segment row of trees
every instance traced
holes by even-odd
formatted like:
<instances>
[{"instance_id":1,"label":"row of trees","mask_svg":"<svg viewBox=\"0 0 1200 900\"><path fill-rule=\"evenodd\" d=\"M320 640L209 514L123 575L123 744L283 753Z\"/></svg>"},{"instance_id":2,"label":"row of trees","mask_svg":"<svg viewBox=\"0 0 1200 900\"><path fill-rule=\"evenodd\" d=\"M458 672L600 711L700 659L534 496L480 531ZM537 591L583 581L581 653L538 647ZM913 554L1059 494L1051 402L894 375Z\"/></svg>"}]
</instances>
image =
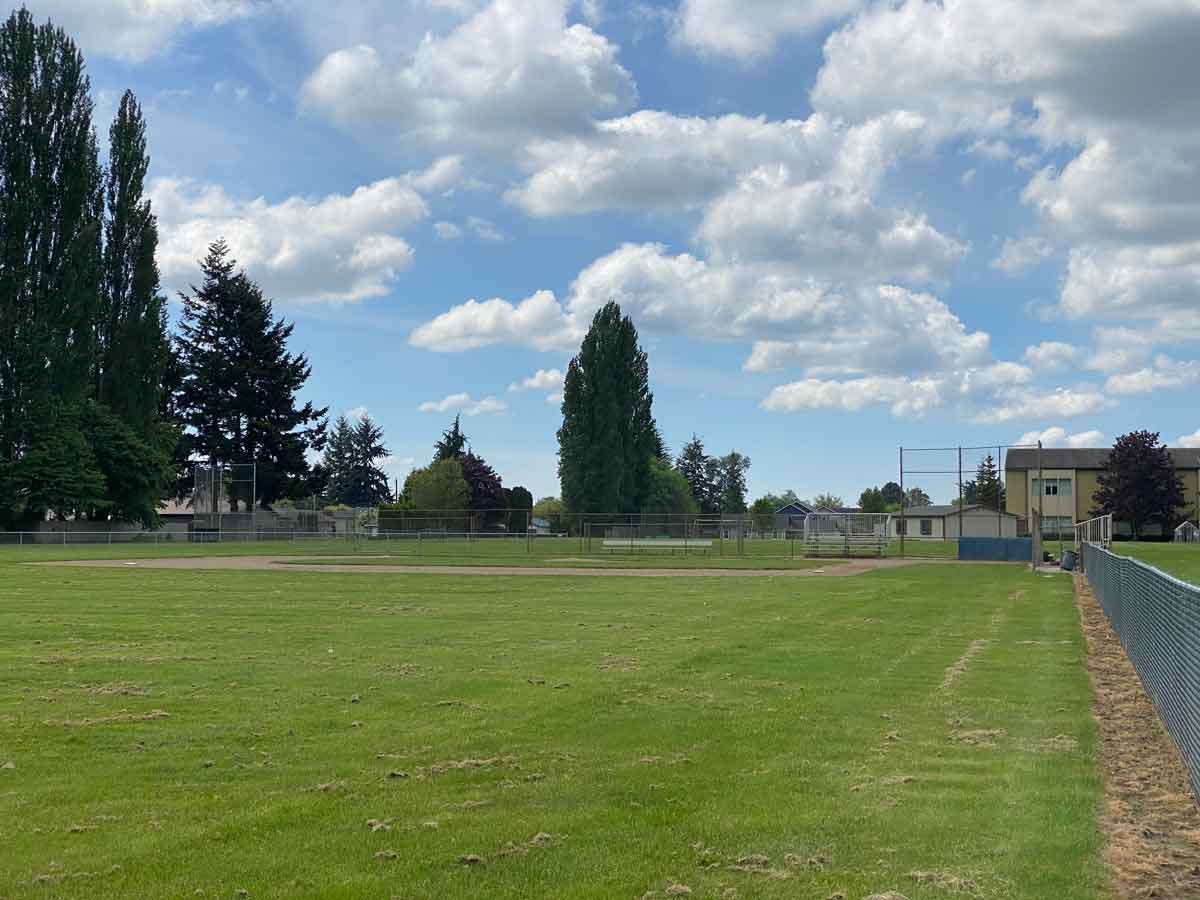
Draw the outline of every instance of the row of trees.
<instances>
[{"instance_id":1,"label":"row of trees","mask_svg":"<svg viewBox=\"0 0 1200 900\"><path fill-rule=\"evenodd\" d=\"M407 476L402 492L383 507L380 518L403 522L414 512L423 515L436 512L436 517L450 521L456 518L453 514L469 512L477 514L474 527L485 527L502 522L514 531L523 531L528 528L534 504L531 492L523 486L504 488L501 477L490 464L472 450L468 437L462 430L460 417L456 417L450 428L446 430L435 444L433 457L429 465L415 469ZM381 527L388 527L386 521L381 521ZM509 511L517 511L517 516L511 516Z\"/></svg>"},{"instance_id":2,"label":"row of trees","mask_svg":"<svg viewBox=\"0 0 1200 900\"><path fill-rule=\"evenodd\" d=\"M144 118L133 94L125 93L108 134L108 161L102 166L85 63L74 43L59 28L35 25L28 10L14 12L0 29L0 304L0 527L39 519L49 511L99 518L151 520L171 477L177 430L164 414L162 385L169 360L165 305L155 261L158 229L143 191L147 165Z\"/></svg>"},{"instance_id":3,"label":"row of trees","mask_svg":"<svg viewBox=\"0 0 1200 900\"><path fill-rule=\"evenodd\" d=\"M292 326L274 315L271 302L234 262L224 242L214 243L201 266L201 284L181 296L183 308L178 334L170 336L157 264L158 226L144 187L149 166L144 115L134 95L126 91L109 131L107 162L102 166L84 58L67 34L49 24L40 26L21 8L0 30L0 527L30 526L48 515L155 525L163 497L187 494L190 460L205 457L226 462L256 461L259 503L310 495L324 488L322 469L309 466L308 454L324 446L327 411L295 401L311 370L305 357L287 352Z\"/></svg>"}]
</instances>

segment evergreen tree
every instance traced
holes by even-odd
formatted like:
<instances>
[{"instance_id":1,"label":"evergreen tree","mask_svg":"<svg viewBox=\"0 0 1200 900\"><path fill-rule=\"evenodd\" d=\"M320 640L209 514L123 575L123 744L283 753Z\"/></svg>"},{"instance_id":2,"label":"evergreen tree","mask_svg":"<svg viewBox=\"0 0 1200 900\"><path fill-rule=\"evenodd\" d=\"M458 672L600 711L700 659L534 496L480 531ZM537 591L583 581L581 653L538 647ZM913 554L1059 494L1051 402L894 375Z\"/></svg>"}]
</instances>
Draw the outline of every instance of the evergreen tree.
<instances>
[{"instance_id":1,"label":"evergreen tree","mask_svg":"<svg viewBox=\"0 0 1200 900\"><path fill-rule=\"evenodd\" d=\"M377 463L387 457L388 452L383 442L383 430L365 413L351 432L349 444L350 454L348 498L339 501L348 505L360 507L372 507L389 502L391 498L387 477Z\"/></svg>"},{"instance_id":2,"label":"evergreen tree","mask_svg":"<svg viewBox=\"0 0 1200 900\"><path fill-rule=\"evenodd\" d=\"M28 427L29 447L14 467L12 475L16 490L28 510L36 510L39 518L48 511L63 520L104 503L105 478L85 433L80 404L50 401L40 408L44 416Z\"/></svg>"},{"instance_id":3,"label":"evergreen tree","mask_svg":"<svg viewBox=\"0 0 1200 900\"><path fill-rule=\"evenodd\" d=\"M166 300L159 290L159 273L155 258L158 240L157 225L148 200L144 196L144 183L150 160L146 151L145 124L140 107L131 91L124 93L117 116L111 128L109 162L105 180L105 218L99 314L96 320L96 397L133 428L147 430L158 419L169 352Z\"/></svg>"},{"instance_id":4,"label":"evergreen tree","mask_svg":"<svg viewBox=\"0 0 1200 900\"><path fill-rule=\"evenodd\" d=\"M174 476L173 452L179 441L179 432L169 424L152 421L139 433L104 404L89 401L83 408L83 427L92 454L103 477L103 499L84 508L90 519L140 523L147 528L158 527L159 521L158 508Z\"/></svg>"},{"instance_id":5,"label":"evergreen tree","mask_svg":"<svg viewBox=\"0 0 1200 900\"><path fill-rule=\"evenodd\" d=\"M532 509L534 505L534 499L532 493L526 488L522 486L517 486L510 489L504 489L506 507L511 511L510 518L511 531L524 533L529 527Z\"/></svg>"},{"instance_id":6,"label":"evergreen tree","mask_svg":"<svg viewBox=\"0 0 1200 900\"><path fill-rule=\"evenodd\" d=\"M559 472L564 504L570 512L638 512L648 494L651 459L661 458L664 447L652 413L653 396L648 385L648 358L638 343L638 335L631 319L622 316L619 305L612 301L597 312L577 354L569 364L563 391L563 422L559 432Z\"/></svg>"},{"instance_id":7,"label":"evergreen tree","mask_svg":"<svg viewBox=\"0 0 1200 900\"><path fill-rule=\"evenodd\" d=\"M467 452L468 439L461 429L461 416L457 415L450 429L444 432L441 438L434 445L435 453L434 458L435 462L449 459L462 460Z\"/></svg>"},{"instance_id":8,"label":"evergreen tree","mask_svg":"<svg viewBox=\"0 0 1200 900\"><path fill-rule=\"evenodd\" d=\"M336 505L353 505L349 499L352 488L353 431L347 418L343 415L337 418L331 431L327 437L322 463L327 476L326 494L329 502Z\"/></svg>"},{"instance_id":9,"label":"evergreen tree","mask_svg":"<svg viewBox=\"0 0 1200 900\"><path fill-rule=\"evenodd\" d=\"M734 450L719 459L720 480L719 484L720 498L719 511L727 514L743 514L747 512L746 489L746 475L751 465L751 459Z\"/></svg>"},{"instance_id":10,"label":"evergreen tree","mask_svg":"<svg viewBox=\"0 0 1200 900\"><path fill-rule=\"evenodd\" d=\"M1161 524L1165 533L1174 528L1180 519L1186 500L1183 487L1168 449L1160 443L1160 433L1139 431L1123 435L1117 439L1107 459L1105 468L1098 478L1099 487L1094 496L1096 507L1092 512L1093 516L1112 514L1117 521L1128 523L1136 540L1147 524Z\"/></svg>"},{"instance_id":11,"label":"evergreen tree","mask_svg":"<svg viewBox=\"0 0 1200 900\"><path fill-rule=\"evenodd\" d=\"M257 463L257 501L266 506L281 497L304 496L310 473L306 452L323 449L326 410L298 404L296 396L312 372L305 355L291 355L286 348L294 326L274 316L273 305L245 272L237 272L225 241L217 240L201 264L203 282L182 297L183 307L178 343L184 372L179 403L186 426L189 455L229 463Z\"/></svg>"},{"instance_id":12,"label":"evergreen tree","mask_svg":"<svg viewBox=\"0 0 1200 900\"><path fill-rule=\"evenodd\" d=\"M94 361L94 323L98 300L103 195L88 80L82 56L66 33L50 25L37 26L26 8L13 13L0 29L0 524L18 517L33 522L48 510L85 509L101 497L90 474L77 480L60 478L56 461L64 448L84 447L81 404L89 397ZM79 490L73 500L63 491Z\"/></svg>"},{"instance_id":13,"label":"evergreen tree","mask_svg":"<svg viewBox=\"0 0 1200 900\"><path fill-rule=\"evenodd\" d=\"M718 474L710 459L705 452L702 440L694 433L692 440L685 444L675 462L675 467L689 484L692 495L700 511L706 513L714 512L718 496L716 482Z\"/></svg>"},{"instance_id":14,"label":"evergreen tree","mask_svg":"<svg viewBox=\"0 0 1200 900\"><path fill-rule=\"evenodd\" d=\"M1001 479L995 458L989 453L984 460L979 463L973 485L973 496L966 502L980 505L988 509L995 510L1002 509L1005 499L1005 489Z\"/></svg>"}]
</instances>

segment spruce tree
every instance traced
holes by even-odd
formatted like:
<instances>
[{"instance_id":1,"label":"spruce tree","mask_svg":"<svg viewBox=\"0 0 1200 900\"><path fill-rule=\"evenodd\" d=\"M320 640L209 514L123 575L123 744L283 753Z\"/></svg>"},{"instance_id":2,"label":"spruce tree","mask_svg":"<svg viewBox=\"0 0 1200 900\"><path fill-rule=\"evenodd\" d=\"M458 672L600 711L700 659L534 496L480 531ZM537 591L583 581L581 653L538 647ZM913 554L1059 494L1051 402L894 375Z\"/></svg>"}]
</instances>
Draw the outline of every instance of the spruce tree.
<instances>
[{"instance_id":1,"label":"spruce tree","mask_svg":"<svg viewBox=\"0 0 1200 900\"><path fill-rule=\"evenodd\" d=\"M640 510L650 490L650 460L660 458L665 450L652 413L653 397L648 385L648 358L638 343L637 329L613 301L597 312L577 354L569 364L563 391L563 422L559 432L559 471L564 505L571 512L601 512L632 513Z\"/></svg>"},{"instance_id":2,"label":"spruce tree","mask_svg":"<svg viewBox=\"0 0 1200 900\"><path fill-rule=\"evenodd\" d=\"M702 440L693 433L693 439L684 445L675 463L676 468L688 482L694 499L699 510L706 513L712 512L716 493L716 486L713 480L716 474L715 467L710 465L710 459L705 452Z\"/></svg>"},{"instance_id":3,"label":"spruce tree","mask_svg":"<svg viewBox=\"0 0 1200 900\"><path fill-rule=\"evenodd\" d=\"M461 461L467 453L468 439L461 427L461 416L457 415L451 427L444 432L434 446L435 453L433 462L452 459Z\"/></svg>"},{"instance_id":4,"label":"spruce tree","mask_svg":"<svg viewBox=\"0 0 1200 900\"><path fill-rule=\"evenodd\" d=\"M54 448L42 445L47 442L73 448L82 446L82 404L90 393L94 357L94 322L98 300L102 207L102 185L85 62L70 37L52 25L37 26L26 8L13 13L0 29L0 521L38 520L50 507L83 509L99 498L90 477L78 480L75 500L68 498Z\"/></svg>"},{"instance_id":5,"label":"spruce tree","mask_svg":"<svg viewBox=\"0 0 1200 900\"><path fill-rule=\"evenodd\" d=\"M751 465L751 459L734 450L719 459L720 477L720 512L732 514L743 514L747 512L746 489L746 475Z\"/></svg>"},{"instance_id":6,"label":"spruce tree","mask_svg":"<svg viewBox=\"0 0 1200 900\"><path fill-rule=\"evenodd\" d=\"M973 496L963 496L968 504L977 504L991 510L997 510L1002 509L1005 498L1005 490L994 457L989 453L984 460L980 462L973 483L974 487Z\"/></svg>"},{"instance_id":7,"label":"spruce tree","mask_svg":"<svg viewBox=\"0 0 1200 900\"><path fill-rule=\"evenodd\" d=\"M182 297L183 309L178 345L184 372L179 404L186 426L190 455L227 463L257 463L257 501L265 506L280 498L303 496L309 486L310 469L306 456L308 450L323 450L326 409L298 403L296 395L310 377L311 369L305 355L291 355L286 348L294 326L274 316L273 305L245 272L238 272L224 241L217 240L201 264L203 282Z\"/></svg>"},{"instance_id":8,"label":"spruce tree","mask_svg":"<svg viewBox=\"0 0 1200 900\"><path fill-rule=\"evenodd\" d=\"M373 507L391 501L387 476L377 464L388 456L388 451L383 442L383 430L365 413L351 431L349 443L350 459L348 497L340 502L359 507Z\"/></svg>"},{"instance_id":9,"label":"spruce tree","mask_svg":"<svg viewBox=\"0 0 1200 900\"><path fill-rule=\"evenodd\" d=\"M327 438L323 460L323 466L327 477L326 496L329 502L336 505L353 505L350 501L352 487L353 441L353 430L346 416L342 415L337 418Z\"/></svg>"}]
</instances>

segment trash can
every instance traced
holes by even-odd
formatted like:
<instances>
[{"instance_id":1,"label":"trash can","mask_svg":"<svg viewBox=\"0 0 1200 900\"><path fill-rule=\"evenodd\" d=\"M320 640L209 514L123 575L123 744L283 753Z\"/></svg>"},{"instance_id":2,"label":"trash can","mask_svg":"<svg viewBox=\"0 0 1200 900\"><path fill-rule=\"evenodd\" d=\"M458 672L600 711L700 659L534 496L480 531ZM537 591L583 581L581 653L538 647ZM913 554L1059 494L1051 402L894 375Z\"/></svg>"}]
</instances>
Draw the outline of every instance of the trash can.
<instances>
[{"instance_id":1,"label":"trash can","mask_svg":"<svg viewBox=\"0 0 1200 900\"><path fill-rule=\"evenodd\" d=\"M1065 571L1074 571L1076 566L1077 558L1077 553L1073 550L1064 550L1062 559L1061 568Z\"/></svg>"}]
</instances>

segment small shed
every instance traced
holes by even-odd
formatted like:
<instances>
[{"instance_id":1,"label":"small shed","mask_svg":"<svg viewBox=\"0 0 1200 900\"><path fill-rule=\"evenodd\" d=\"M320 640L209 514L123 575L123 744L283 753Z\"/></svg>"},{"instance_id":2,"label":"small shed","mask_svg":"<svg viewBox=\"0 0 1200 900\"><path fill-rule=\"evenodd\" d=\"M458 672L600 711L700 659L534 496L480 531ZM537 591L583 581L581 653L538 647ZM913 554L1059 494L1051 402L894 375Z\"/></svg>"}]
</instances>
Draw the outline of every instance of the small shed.
<instances>
[{"instance_id":1,"label":"small shed","mask_svg":"<svg viewBox=\"0 0 1200 900\"><path fill-rule=\"evenodd\" d=\"M891 536L912 539L939 540L954 540L960 537L974 537L1015 538L1019 536L1019 517L1014 514L989 508L977 504L960 507L952 505L934 505L905 509L902 514L894 513L891 522Z\"/></svg>"}]
</instances>

